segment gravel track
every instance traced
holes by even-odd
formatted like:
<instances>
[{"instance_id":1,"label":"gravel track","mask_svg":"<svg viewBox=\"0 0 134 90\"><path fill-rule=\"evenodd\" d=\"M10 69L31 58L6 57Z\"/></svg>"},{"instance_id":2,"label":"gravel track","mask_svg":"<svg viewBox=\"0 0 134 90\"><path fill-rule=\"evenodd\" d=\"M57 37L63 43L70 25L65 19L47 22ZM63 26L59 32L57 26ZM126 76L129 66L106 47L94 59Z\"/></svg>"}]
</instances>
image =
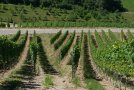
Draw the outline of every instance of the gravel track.
<instances>
[{"instance_id":1,"label":"gravel track","mask_svg":"<svg viewBox=\"0 0 134 90\"><path fill-rule=\"evenodd\" d=\"M132 29L126 28L43 28L45 29L41 28L0 28L0 35L2 35L15 34L18 30L22 30L21 31L23 35L28 29L29 33L29 34L33 34L34 30L37 31L35 32L39 34L44 33L56 33L60 30L62 30L63 33L68 30L69 32L73 32L74 30L79 33L80 32L83 30L84 32L88 32L90 30L92 32L94 32L96 30L99 32L101 32L101 30L105 30L103 31L108 32L109 29L114 32L120 32L122 30L125 32L127 32L127 30L131 30L129 31L134 32L134 27L133 29L131 28Z\"/></svg>"}]
</instances>

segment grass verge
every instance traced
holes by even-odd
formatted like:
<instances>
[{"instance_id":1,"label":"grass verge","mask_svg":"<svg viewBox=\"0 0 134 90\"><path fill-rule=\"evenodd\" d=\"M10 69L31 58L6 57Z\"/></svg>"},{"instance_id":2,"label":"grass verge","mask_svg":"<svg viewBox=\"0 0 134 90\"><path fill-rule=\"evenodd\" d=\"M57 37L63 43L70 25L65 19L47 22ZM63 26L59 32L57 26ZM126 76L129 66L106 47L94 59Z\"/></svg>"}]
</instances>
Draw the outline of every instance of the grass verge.
<instances>
[{"instance_id":1,"label":"grass verge","mask_svg":"<svg viewBox=\"0 0 134 90\"><path fill-rule=\"evenodd\" d=\"M99 82L94 79L86 79L85 81L87 90L105 90L100 84Z\"/></svg>"},{"instance_id":2,"label":"grass verge","mask_svg":"<svg viewBox=\"0 0 134 90\"><path fill-rule=\"evenodd\" d=\"M43 83L45 88L48 88L54 85L52 76L48 75L46 75L45 78L44 83Z\"/></svg>"},{"instance_id":3,"label":"grass verge","mask_svg":"<svg viewBox=\"0 0 134 90\"><path fill-rule=\"evenodd\" d=\"M76 77L72 79L72 82L75 86L76 87L80 86L81 82L80 83L80 78L78 77Z\"/></svg>"}]
</instances>

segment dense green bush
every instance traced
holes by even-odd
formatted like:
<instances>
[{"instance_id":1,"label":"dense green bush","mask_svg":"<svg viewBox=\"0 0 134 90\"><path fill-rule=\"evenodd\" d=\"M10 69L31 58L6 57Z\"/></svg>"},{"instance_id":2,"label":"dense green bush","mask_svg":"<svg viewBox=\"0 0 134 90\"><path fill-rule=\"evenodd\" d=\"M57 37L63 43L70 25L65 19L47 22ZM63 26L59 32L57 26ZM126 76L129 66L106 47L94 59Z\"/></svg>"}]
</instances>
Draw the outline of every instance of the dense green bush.
<instances>
[{"instance_id":1,"label":"dense green bush","mask_svg":"<svg viewBox=\"0 0 134 90\"><path fill-rule=\"evenodd\" d=\"M0 27L6 27L6 24L2 23L0 23Z\"/></svg>"}]
</instances>

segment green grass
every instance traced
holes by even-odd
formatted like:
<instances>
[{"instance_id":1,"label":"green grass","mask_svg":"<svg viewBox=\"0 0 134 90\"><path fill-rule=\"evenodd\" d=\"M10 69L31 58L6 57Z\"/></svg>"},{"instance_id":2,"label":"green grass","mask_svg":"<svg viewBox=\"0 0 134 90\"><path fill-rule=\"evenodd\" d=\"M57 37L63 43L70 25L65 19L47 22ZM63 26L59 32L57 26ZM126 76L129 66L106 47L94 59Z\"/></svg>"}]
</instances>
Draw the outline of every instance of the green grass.
<instances>
[{"instance_id":1,"label":"green grass","mask_svg":"<svg viewBox=\"0 0 134 90\"><path fill-rule=\"evenodd\" d=\"M134 13L129 12L127 13L122 13L122 16L129 22L130 22L134 23Z\"/></svg>"},{"instance_id":2,"label":"green grass","mask_svg":"<svg viewBox=\"0 0 134 90\"><path fill-rule=\"evenodd\" d=\"M100 84L99 82L93 79L86 79L85 81L87 90L105 90Z\"/></svg>"},{"instance_id":3,"label":"green grass","mask_svg":"<svg viewBox=\"0 0 134 90\"><path fill-rule=\"evenodd\" d=\"M80 86L80 78L76 77L72 79L72 83L76 86L74 87Z\"/></svg>"},{"instance_id":4,"label":"green grass","mask_svg":"<svg viewBox=\"0 0 134 90\"><path fill-rule=\"evenodd\" d=\"M122 16L129 22L130 22L134 23L134 17L133 19L134 15L134 0L122 0L122 3L124 7L125 8L129 11L126 13L122 13Z\"/></svg>"},{"instance_id":5,"label":"green grass","mask_svg":"<svg viewBox=\"0 0 134 90\"><path fill-rule=\"evenodd\" d=\"M134 12L134 0L122 0L122 3L125 8L129 10L127 11Z\"/></svg>"},{"instance_id":6,"label":"green grass","mask_svg":"<svg viewBox=\"0 0 134 90\"><path fill-rule=\"evenodd\" d=\"M54 85L52 76L48 75L46 75L45 78L44 83L44 87L47 88L48 88Z\"/></svg>"}]
</instances>

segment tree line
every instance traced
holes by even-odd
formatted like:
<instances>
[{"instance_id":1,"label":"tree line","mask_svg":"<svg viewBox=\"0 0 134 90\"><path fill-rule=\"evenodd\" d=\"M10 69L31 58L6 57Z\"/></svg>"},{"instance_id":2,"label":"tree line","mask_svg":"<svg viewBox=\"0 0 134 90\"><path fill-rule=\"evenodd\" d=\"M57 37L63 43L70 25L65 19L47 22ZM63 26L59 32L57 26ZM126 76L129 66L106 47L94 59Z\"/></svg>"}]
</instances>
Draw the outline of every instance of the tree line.
<instances>
[{"instance_id":1,"label":"tree line","mask_svg":"<svg viewBox=\"0 0 134 90\"><path fill-rule=\"evenodd\" d=\"M70 10L74 8L75 5L80 6L87 10L91 10L89 11L96 10L102 11L104 10L112 12L117 11L123 11L125 10L122 5L121 0L0 0L0 3L4 3L17 4L31 5L35 7L54 7L64 9Z\"/></svg>"}]
</instances>

